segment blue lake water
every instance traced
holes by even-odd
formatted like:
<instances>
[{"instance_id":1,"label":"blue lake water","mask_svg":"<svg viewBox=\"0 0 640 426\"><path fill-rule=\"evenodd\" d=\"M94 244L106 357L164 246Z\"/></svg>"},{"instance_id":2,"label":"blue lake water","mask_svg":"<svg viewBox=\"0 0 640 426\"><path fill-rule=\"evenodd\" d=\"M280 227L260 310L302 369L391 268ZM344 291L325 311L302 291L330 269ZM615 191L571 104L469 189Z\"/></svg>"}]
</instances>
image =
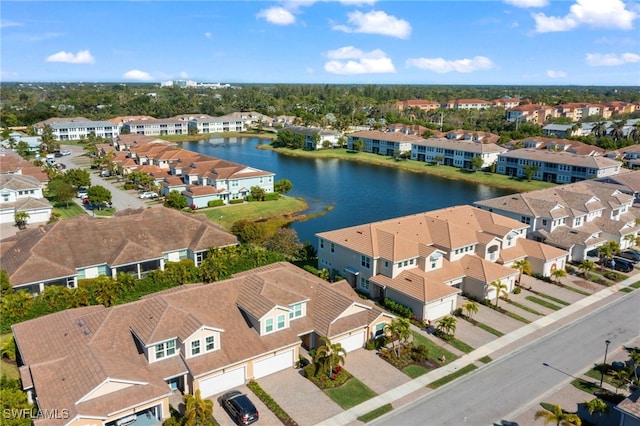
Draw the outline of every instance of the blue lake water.
<instances>
[{"instance_id":1,"label":"blue lake water","mask_svg":"<svg viewBox=\"0 0 640 426\"><path fill-rule=\"evenodd\" d=\"M215 138L196 142L182 143L183 148L196 152L276 173L276 181L285 178L293 182L293 189L288 195L305 199L311 208L307 213L326 212L326 214L301 222L296 222L290 227L296 230L301 241L309 241L316 245L316 233L462 204L470 204L475 201L509 194L515 191L466 182L440 178L425 174L335 159L311 159L282 155L270 150L257 149L256 145L270 141L257 138Z\"/></svg>"}]
</instances>

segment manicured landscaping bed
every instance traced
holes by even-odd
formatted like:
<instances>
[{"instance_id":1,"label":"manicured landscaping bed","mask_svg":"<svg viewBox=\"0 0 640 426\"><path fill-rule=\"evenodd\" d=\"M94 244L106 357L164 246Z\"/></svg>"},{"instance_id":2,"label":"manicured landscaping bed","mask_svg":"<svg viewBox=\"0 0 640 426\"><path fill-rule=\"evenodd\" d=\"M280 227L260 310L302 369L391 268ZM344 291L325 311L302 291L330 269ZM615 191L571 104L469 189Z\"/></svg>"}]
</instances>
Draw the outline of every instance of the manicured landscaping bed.
<instances>
[{"instance_id":1,"label":"manicured landscaping bed","mask_svg":"<svg viewBox=\"0 0 640 426\"><path fill-rule=\"evenodd\" d=\"M350 377L346 382L339 386L331 388L324 389L324 392L335 402L341 407L346 410L378 395L363 383L354 377Z\"/></svg>"},{"instance_id":2,"label":"manicured landscaping bed","mask_svg":"<svg viewBox=\"0 0 640 426\"><path fill-rule=\"evenodd\" d=\"M298 426L297 422L292 419L279 405L271 396L264 391L258 383L252 380L246 385L278 418L284 425L293 426Z\"/></svg>"}]
</instances>

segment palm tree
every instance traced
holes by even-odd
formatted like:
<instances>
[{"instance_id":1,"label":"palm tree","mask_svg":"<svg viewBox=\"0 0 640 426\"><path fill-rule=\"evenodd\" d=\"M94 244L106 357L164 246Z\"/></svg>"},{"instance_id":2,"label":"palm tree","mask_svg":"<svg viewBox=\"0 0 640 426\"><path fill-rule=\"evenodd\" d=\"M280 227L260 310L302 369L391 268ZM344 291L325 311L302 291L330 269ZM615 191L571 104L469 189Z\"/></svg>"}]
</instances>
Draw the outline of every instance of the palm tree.
<instances>
[{"instance_id":1,"label":"palm tree","mask_svg":"<svg viewBox=\"0 0 640 426\"><path fill-rule=\"evenodd\" d=\"M547 425L554 422L558 426L581 426L581 419L576 414L564 412L560 405L552 405L552 411L544 410L540 410L535 413L534 418L536 420L543 418L544 424Z\"/></svg>"},{"instance_id":2,"label":"palm tree","mask_svg":"<svg viewBox=\"0 0 640 426\"><path fill-rule=\"evenodd\" d=\"M213 401L206 399L202 399L200 389L197 389L194 395L185 394L183 398L185 405L185 412L184 416L185 422L185 426L208 425L213 424Z\"/></svg>"},{"instance_id":3,"label":"palm tree","mask_svg":"<svg viewBox=\"0 0 640 426\"><path fill-rule=\"evenodd\" d=\"M475 301L466 301L462 306L463 311L465 312L467 317L471 318L473 314L477 314L479 310L478 305Z\"/></svg>"},{"instance_id":4,"label":"palm tree","mask_svg":"<svg viewBox=\"0 0 640 426\"><path fill-rule=\"evenodd\" d=\"M400 343L401 340L404 344L411 336L410 325L410 321L405 318L399 318L392 320L392 322L385 325L384 331L392 336L394 348L397 357L401 356L399 353ZM398 341L398 346L395 345L395 341Z\"/></svg>"},{"instance_id":5,"label":"palm tree","mask_svg":"<svg viewBox=\"0 0 640 426\"><path fill-rule=\"evenodd\" d=\"M567 274L565 270L563 269L556 269L552 271L551 274L556 280L559 284L561 284L561 280L559 279L566 277Z\"/></svg>"},{"instance_id":6,"label":"palm tree","mask_svg":"<svg viewBox=\"0 0 640 426\"><path fill-rule=\"evenodd\" d=\"M599 398L595 398L589 401L585 401L584 403L590 415L597 414L597 415L608 414L609 412L609 407L607 403L603 400Z\"/></svg>"},{"instance_id":7,"label":"palm tree","mask_svg":"<svg viewBox=\"0 0 640 426\"><path fill-rule=\"evenodd\" d=\"M494 287L496 290L496 295L495 306L497 309L499 299L502 293L506 294L508 288L506 284L502 283L500 279L494 281L489 284L489 286Z\"/></svg>"},{"instance_id":8,"label":"palm tree","mask_svg":"<svg viewBox=\"0 0 640 426\"><path fill-rule=\"evenodd\" d=\"M607 129L607 123L604 121L600 121L595 123L591 130L591 132L597 137L595 138L600 138L606 135Z\"/></svg>"},{"instance_id":9,"label":"palm tree","mask_svg":"<svg viewBox=\"0 0 640 426\"><path fill-rule=\"evenodd\" d=\"M456 329L457 319L452 316L446 316L438 320L436 328L447 336L449 337L453 337L455 333Z\"/></svg>"},{"instance_id":10,"label":"palm tree","mask_svg":"<svg viewBox=\"0 0 640 426\"><path fill-rule=\"evenodd\" d=\"M636 381L640 380L639 379L638 374L638 368L640 365L640 351L638 350L632 350L630 353L630 360L632 364L633 372Z\"/></svg>"},{"instance_id":11,"label":"palm tree","mask_svg":"<svg viewBox=\"0 0 640 426\"><path fill-rule=\"evenodd\" d=\"M639 121L634 124L634 125L628 136L628 137L636 143L640 143L640 121Z\"/></svg>"},{"instance_id":12,"label":"palm tree","mask_svg":"<svg viewBox=\"0 0 640 426\"><path fill-rule=\"evenodd\" d=\"M612 123L611 129L609 133L609 134L613 140L617 142L622 139L623 139L624 136L623 129L625 125L625 120L620 120Z\"/></svg>"},{"instance_id":13,"label":"palm tree","mask_svg":"<svg viewBox=\"0 0 640 426\"><path fill-rule=\"evenodd\" d=\"M530 264L528 260L524 259L522 259L515 261L512 265L512 269L517 269L519 272L518 283L522 282L521 281L522 276L523 272L529 274L530 274Z\"/></svg>"},{"instance_id":14,"label":"palm tree","mask_svg":"<svg viewBox=\"0 0 640 426\"><path fill-rule=\"evenodd\" d=\"M582 273L585 278L587 277L587 273L592 271L596 268L594 262L586 259L584 259L580 261L579 268L582 272Z\"/></svg>"},{"instance_id":15,"label":"palm tree","mask_svg":"<svg viewBox=\"0 0 640 426\"><path fill-rule=\"evenodd\" d=\"M330 375L333 370L333 367L344 363L346 355L346 350L342 347L341 343L332 343L328 337L324 336L320 338L324 343L324 345L317 348L314 360L318 368L318 371Z\"/></svg>"},{"instance_id":16,"label":"palm tree","mask_svg":"<svg viewBox=\"0 0 640 426\"><path fill-rule=\"evenodd\" d=\"M30 217L29 213L25 211L19 211L14 214L14 220L19 229L23 229L26 227L28 220Z\"/></svg>"},{"instance_id":17,"label":"palm tree","mask_svg":"<svg viewBox=\"0 0 640 426\"><path fill-rule=\"evenodd\" d=\"M612 376L615 381L616 385L616 395L618 392L619 388L629 381L630 377L629 371L628 371L624 369L620 369L622 370L617 370L611 373Z\"/></svg>"}]
</instances>

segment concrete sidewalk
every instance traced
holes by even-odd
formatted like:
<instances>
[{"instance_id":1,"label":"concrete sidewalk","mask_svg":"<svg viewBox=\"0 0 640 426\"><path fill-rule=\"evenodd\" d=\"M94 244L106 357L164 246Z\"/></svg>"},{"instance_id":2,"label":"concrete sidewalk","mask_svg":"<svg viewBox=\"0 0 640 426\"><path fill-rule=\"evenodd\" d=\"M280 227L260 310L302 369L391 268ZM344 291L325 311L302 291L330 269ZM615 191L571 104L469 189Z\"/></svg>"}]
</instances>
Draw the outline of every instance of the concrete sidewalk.
<instances>
[{"instance_id":1,"label":"concrete sidewalk","mask_svg":"<svg viewBox=\"0 0 640 426\"><path fill-rule=\"evenodd\" d=\"M626 287L636 282L640 276L637 271L632 276L620 283L605 288L562 309L540 318L486 344L446 365L377 396L328 419L318 424L324 426L345 425L357 422L359 425L358 417L368 413L386 404L392 404L398 401L409 402L414 399L408 398L413 393L421 390L434 381L453 373L464 367L477 361L483 357L497 354L506 355L502 351L521 339L540 331L548 326L577 313L583 309L601 301L617 293L621 288Z\"/></svg>"}]
</instances>

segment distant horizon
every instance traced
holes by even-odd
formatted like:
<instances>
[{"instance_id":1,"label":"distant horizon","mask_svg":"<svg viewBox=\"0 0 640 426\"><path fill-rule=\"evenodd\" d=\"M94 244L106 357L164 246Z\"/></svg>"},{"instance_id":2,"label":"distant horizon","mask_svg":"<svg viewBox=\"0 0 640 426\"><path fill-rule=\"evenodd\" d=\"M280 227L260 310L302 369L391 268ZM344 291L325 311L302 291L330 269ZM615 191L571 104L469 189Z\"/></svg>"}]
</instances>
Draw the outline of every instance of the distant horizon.
<instances>
[{"instance_id":1,"label":"distant horizon","mask_svg":"<svg viewBox=\"0 0 640 426\"><path fill-rule=\"evenodd\" d=\"M235 81L239 84L281 84L527 86L576 86L631 87L640 86L640 42L637 25L640 15L639 0L449 0L396 1L358 0L189 1L161 0L115 2L95 1L2 1L0 82L153 83L181 79L216 82Z\"/></svg>"}]
</instances>

